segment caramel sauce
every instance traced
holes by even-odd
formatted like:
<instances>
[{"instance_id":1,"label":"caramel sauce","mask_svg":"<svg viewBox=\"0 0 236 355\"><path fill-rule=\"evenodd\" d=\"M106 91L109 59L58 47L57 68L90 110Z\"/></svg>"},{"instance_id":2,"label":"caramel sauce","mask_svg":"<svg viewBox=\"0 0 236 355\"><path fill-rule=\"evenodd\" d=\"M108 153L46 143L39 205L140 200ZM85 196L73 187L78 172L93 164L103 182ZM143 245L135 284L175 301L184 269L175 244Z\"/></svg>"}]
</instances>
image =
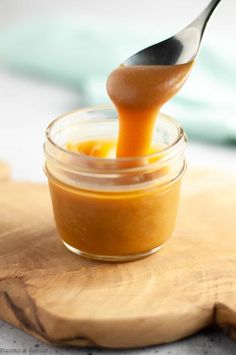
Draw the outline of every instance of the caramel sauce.
<instances>
[{"instance_id":1,"label":"caramel sauce","mask_svg":"<svg viewBox=\"0 0 236 355\"><path fill-rule=\"evenodd\" d=\"M189 63L172 66L131 66L129 67L121 66L111 73L107 81L107 91L118 112L119 118L119 132L116 157L121 157L144 156L150 151L155 121L162 106L178 92L186 80L194 62Z\"/></svg>"},{"instance_id":2,"label":"caramel sauce","mask_svg":"<svg viewBox=\"0 0 236 355\"><path fill-rule=\"evenodd\" d=\"M131 255L149 252L163 244L170 236L174 227L178 205L181 180L179 179L163 186L154 185L142 190L134 191L107 192L84 190L77 187L67 186L61 182L50 179L49 183L54 209L54 213L58 231L66 245L74 248L78 251L86 253L92 257L98 255ZM107 82L107 91L117 109L119 117L119 133L117 142L111 139L103 140L92 140L68 143L66 147L69 151L96 157L108 158L144 156L155 151L155 147L152 146L152 139L155 121L162 106L177 93L184 83L189 73L193 63L188 63L183 65L171 66L140 66L128 67L122 66L113 71L110 75ZM165 174L165 170L160 170L161 174ZM148 157L147 164L151 162Z\"/></svg>"}]
</instances>

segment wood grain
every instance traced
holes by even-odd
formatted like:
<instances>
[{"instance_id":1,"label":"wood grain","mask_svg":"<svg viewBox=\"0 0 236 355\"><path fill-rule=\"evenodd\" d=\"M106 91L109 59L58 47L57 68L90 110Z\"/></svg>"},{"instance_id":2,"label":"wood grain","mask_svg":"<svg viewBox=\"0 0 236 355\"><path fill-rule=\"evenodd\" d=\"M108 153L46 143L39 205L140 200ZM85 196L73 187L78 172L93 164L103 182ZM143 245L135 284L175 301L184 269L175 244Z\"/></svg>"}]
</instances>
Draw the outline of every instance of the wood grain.
<instances>
[{"instance_id":1,"label":"wood grain","mask_svg":"<svg viewBox=\"0 0 236 355\"><path fill-rule=\"evenodd\" d=\"M64 248L57 236L54 225L47 186L34 184L5 182L0 185L0 318L22 329L47 342L83 346L94 345L114 348L119 347L133 347L170 342L188 336L209 325L217 325L233 338L236 339L236 178L219 173L198 171L193 173L188 173L184 181L181 205L177 224L173 237L157 254L135 262L112 264L86 260L72 254Z\"/></svg>"},{"instance_id":2,"label":"wood grain","mask_svg":"<svg viewBox=\"0 0 236 355\"><path fill-rule=\"evenodd\" d=\"M11 171L10 172L10 167L4 162L0 161L0 182L7 181L10 179Z\"/></svg>"}]
</instances>

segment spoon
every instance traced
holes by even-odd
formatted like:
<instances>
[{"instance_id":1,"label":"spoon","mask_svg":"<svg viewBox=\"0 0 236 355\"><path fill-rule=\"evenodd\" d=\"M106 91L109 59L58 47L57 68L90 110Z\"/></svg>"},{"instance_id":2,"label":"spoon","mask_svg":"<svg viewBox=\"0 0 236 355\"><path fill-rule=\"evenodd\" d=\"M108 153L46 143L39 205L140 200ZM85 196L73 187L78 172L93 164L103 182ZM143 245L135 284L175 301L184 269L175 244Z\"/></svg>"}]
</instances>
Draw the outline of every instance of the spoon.
<instances>
[{"instance_id":1,"label":"spoon","mask_svg":"<svg viewBox=\"0 0 236 355\"><path fill-rule=\"evenodd\" d=\"M145 65L175 65L187 63L194 60L196 58L199 51L203 35L207 24L214 11L221 0L212 0L202 13L192 22L189 25L172 37L156 44L146 48L133 55L122 64L126 66Z\"/></svg>"}]
</instances>

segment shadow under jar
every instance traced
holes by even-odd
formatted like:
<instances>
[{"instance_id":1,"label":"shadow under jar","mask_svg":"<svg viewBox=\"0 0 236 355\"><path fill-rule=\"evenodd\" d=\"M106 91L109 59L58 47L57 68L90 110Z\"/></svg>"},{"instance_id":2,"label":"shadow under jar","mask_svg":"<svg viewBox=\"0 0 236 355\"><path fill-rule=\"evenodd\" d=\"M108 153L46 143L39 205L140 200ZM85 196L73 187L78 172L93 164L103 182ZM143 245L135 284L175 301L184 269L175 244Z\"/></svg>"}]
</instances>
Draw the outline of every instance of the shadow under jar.
<instances>
[{"instance_id":1,"label":"shadow under jar","mask_svg":"<svg viewBox=\"0 0 236 355\"><path fill-rule=\"evenodd\" d=\"M112 139L116 140L118 135L118 120L116 112L111 108L91 108L73 112L58 118L49 125L46 132L46 142L44 147L46 156L45 169L48 178L56 225L59 234L64 245L71 251L82 256L93 259L112 261L122 261L138 259L156 252L171 236L175 223L179 200L181 181L186 165L184 154L186 143L186 137L183 130L173 118L160 113L156 123L153 140L153 146L158 145L158 151L145 157L112 159L95 157L69 151L65 148L68 142L76 144L82 142L92 140Z\"/></svg>"}]
</instances>

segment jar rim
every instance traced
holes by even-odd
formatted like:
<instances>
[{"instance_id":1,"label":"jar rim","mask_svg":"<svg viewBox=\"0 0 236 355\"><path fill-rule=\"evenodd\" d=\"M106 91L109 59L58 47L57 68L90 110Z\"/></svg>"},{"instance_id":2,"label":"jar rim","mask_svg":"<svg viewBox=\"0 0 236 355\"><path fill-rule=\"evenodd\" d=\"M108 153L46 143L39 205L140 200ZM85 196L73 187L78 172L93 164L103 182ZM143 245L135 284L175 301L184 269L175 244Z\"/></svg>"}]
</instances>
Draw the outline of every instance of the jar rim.
<instances>
[{"instance_id":1,"label":"jar rim","mask_svg":"<svg viewBox=\"0 0 236 355\"><path fill-rule=\"evenodd\" d=\"M95 106L87 107L80 109L74 110L61 115L55 119L47 126L46 131L46 139L52 146L65 154L76 157L78 159L84 160L92 162L103 163L103 162L110 163L129 163L143 161L143 159L154 159L159 157L163 155L166 156L170 154L173 149L176 149L176 146L186 141L186 135L183 129L176 119L172 117L161 112L158 114L167 121L173 124L177 130L177 136L175 140L171 144L160 149L156 152L143 156L124 157L114 158L105 158L93 156L86 155L80 152L76 152L70 151L56 143L51 136L51 132L55 125L63 119L77 113L79 114L85 112L100 111L111 110L115 110L114 106L108 105L99 105Z\"/></svg>"}]
</instances>

